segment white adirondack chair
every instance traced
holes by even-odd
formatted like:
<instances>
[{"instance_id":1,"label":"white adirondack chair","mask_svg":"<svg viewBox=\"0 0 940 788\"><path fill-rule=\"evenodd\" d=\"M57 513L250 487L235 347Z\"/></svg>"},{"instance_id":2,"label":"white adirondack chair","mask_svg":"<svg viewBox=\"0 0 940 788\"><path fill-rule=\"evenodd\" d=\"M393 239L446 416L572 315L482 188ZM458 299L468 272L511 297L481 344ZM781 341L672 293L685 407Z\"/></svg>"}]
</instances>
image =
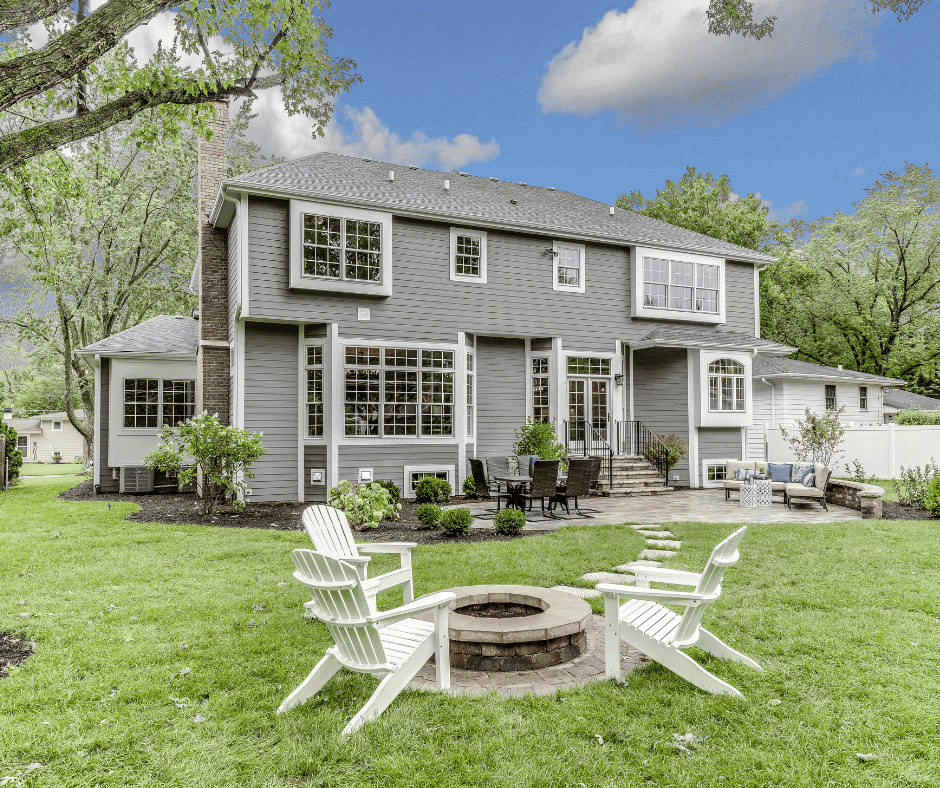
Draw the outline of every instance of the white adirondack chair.
<instances>
[{"instance_id":1,"label":"white adirondack chair","mask_svg":"<svg viewBox=\"0 0 940 788\"><path fill-rule=\"evenodd\" d=\"M363 588L375 610L375 596L379 592L401 584L404 603L410 603L414 600L411 555L411 550L418 545L409 542L395 543L356 543L344 512L333 507L322 505L313 505L304 510L302 517L303 525L315 548L319 552L342 560L355 567L363 584ZM368 579L367 566L371 558L359 553L399 553L402 568Z\"/></svg>"},{"instance_id":2,"label":"white adirondack chair","mask_svg":"<svg viewBox=\"0 0 940 788\"><path fill-rule=\"evenodd\" d=\"M448 632L448 605L457 597L451 592L439 592L389 611L376 613L366 595L356 567L342 560L307 549L298 549L291 553L296 569L293 576L313 592L312 611L327 627L335 642L302 683L285 699L276 712L280 714L305 701L318 692L343 665L354 671L382 675L383 679L369 700L344 728L343 735L347 735L381 714L429 659L435 656L437 687L446 691L450 685L450 670ZM435 610L434 624L412 618L418 612Z\"/></svg>"},{"instance_id":3,"label":"white adirondack chair","mask_svg":"<svg viewBox=\"0 0 940 788\"><path fill-rule=\"evenodd\" d=\"M714 694L727 694L743 697L737 689L711 674L681 650L694 645L717 657L733 660L758 670L763 670L755 661L731 648L700 625L705 609L720 595L722 577L726 568L737 563L739 556L737 548L746 530L743 526L715 547L702 574L655 567L638 567L633 570L637 577L636 587L600 583L595 587L604 594L606 623L605 642L606 677L621 681L620 639L700 688ZM693 591L674 591L649 588L650 581L695 587ZM663 605L683 606L686 610L680 615Z\"/></svg>"}]
</instances>

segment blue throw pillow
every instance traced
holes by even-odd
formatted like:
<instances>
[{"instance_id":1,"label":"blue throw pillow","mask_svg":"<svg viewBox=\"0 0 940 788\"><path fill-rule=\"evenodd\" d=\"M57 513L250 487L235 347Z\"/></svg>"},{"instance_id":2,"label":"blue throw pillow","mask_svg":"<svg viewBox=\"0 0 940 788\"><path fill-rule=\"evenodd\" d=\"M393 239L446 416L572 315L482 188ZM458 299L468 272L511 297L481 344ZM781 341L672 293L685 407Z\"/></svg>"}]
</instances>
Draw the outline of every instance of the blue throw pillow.
<instances>
[{"instance_id":1,"label":"blue throw pillow","mask_svg":"<svg viewBox=\"0 0 940 788\"><path fill-rule=\"evenodd\" d=\"M535 465L535 461L540 458L534 455L530 459L529 476L534 476Z\"/></svg>"},{"instance_id":2,"label":"blue throw pillow","mask_svg":"<svg viewBox=\"0 0 940 788\"><path fill-rule=\"evenodd\" d=\"M754 469L736 469L735 474L735 481L746 481L754 477L755 473Z\"/></svg>"},{"instance_id":3,"label":"blue throw pillow","mask_svg":"<svg viewBox=\"0 0 940 788\"><path fill-rule=\"evenodd\" d=\"M769 474L771 482L779 482L786 483L790 482L792 466L789 464L768 463Z\"/></svg>"},{"instance_id":4,"label":"blue throw pillow","mask_svg":"<svg viewBox=\"0 0 940 788\"><path fill-rule=\"evenodd\" d=\"M811 470L807 470L803 475L801 479L802 484L807 487L813 487L815 484L815 473Z\"/></svg>"}]
</instances>

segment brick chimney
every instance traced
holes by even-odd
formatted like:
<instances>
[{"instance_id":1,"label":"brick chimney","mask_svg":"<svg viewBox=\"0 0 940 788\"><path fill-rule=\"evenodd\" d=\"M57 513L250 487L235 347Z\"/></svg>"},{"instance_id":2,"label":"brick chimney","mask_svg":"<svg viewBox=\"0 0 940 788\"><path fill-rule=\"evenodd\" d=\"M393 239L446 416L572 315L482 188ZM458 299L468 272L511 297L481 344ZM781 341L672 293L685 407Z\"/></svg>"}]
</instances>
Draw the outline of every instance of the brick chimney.
<instances>
[{"instance_id":1,"label":"brick chimney","mask_svg":"<svg viewBox=\"0 0 940 788\"><path fill-rule=\"evenodd\" d=\"M226 176L227 166L226 144L227 134L228 101L212 102L217 118L208 124L213 133L210 140L200 140L198 150L199 289L199 346L197 360L196 404L197 414L207 410L211 415L217 413L222 424L230 424L230 361L228 339L228 287L227 230L213 228L208 220L218 193L220 182Z\"/></svg>"}]
</instances>

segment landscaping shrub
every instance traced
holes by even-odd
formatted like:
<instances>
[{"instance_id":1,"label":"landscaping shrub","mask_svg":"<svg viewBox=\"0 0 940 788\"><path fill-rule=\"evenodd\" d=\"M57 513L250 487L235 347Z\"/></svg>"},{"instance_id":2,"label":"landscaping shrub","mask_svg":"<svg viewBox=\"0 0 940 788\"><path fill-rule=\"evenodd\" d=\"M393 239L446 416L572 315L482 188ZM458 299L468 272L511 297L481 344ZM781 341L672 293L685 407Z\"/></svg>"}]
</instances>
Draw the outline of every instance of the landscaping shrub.
<instances>
[{"instance_id":1,"label":"landscaping shrub","mask_svg":"<svg viewBox=\"0 0 940 788\"><path fill-rule=\"evenodd\" d=\"M465 535L469 530L474 518L472 513L469 509L463 508L454 508L443 513L440 520L440 525L448 535L456 536L459 535Z\"/></svg>"},{"instance_id":2,"label":"landscaping shrub","mask_svg":"<svg viewBox=\"0 0 940 788\"><path fill-rule=\"evenodd\" d=\"M495 533L506 535L517 535L522 529L526 522L525 513L518 509L504 509L497 513L493 520Z\"/></svg>"},{"instance_id":3,"label":"landscaping shrub","mask_svg":"<svg viewBox=\"0 0 940 788\"><path fill-rule=\"evenodd\" d=\"M900 466L900 478L893 481L899 504L927 508L926 501L931 482L935 477L940 476L940 467L932 460L923 467L916 466L908 468Z\"/></svg>"},{"instance_id":4,"label":"landscaping shrub","mask_svg":"<svg viewBox=\"0 0 940 788\"><path fill-rule=\"evenodd\" d=\"M243 508L244 501L235 500L235 496L246 491L248 486L245 480L253 477L249 467L266 452L262 445L262 434L252 434L241 428L223 425L216 416L205 412L185 422L176 428L164 426L158 435L162 444L142 459L144 464L157 470L175 472L181 488L196 482L200 472L203 513L210 514L215 506L231 495L235 508Z\"/></svg>"},{"instance_id":5,"label":"landscaping shrub","mask_svg":"<svg viewBox=\"0 0 940 788\"><path fill-rule=\"evenodd\" d=\"M897 417L897 423L900 425L940 425L940 410L928 411L914 408L900 411Z\"/></svg>"},{"instance_id":6,"label":"landscaping shrub","mask_svg":"<svg viewBox=\"0 0 940 788\"><path fill-rule=\"evenodd\" d=\"M927 494L925 497L925 508L929 510L934 516L940 516L940 476L934 476L929 485Z\"/></svg>"},{"instance_id":7,"label":"landscaping shrub","mask_svg":"<svg viewBox=\"0 0 940 788\"><path fill-rule=\"evenodd\" d=\"M11 486L19 476L22 463L22 455L20 451L17 447L17 434L11 425L5 423L0 420L0 435L4 439L6 456L9 461L9 479ZM0 469L0 475L2 475L2 469Z\"/></svg>"},{"instance_id":8,"label":"landscaping shrub","mask_svg":"<svg viewBox=\"0 0 940 788\"><path fill-rule=\"evenodd\" d=\"M376 482L360 484L345 480L329 491L328 504L344 512L351 527L361 531L367 528L376 528L385 517L396 519L401 508L401 504L391 500L388 490Z\"/></svg>"},{"instance_id":9,"label":"landscaping shrub","mask_svg":"<svg viewBox=\"0 0 940 788\"><path fill-rule=\"evenodd\" d=\"M512 449L516 455L534 455L541 459L561 459L561 467L567 468L570 451L568 447L559 441L554 420L549 422L542 421L529 418L523 425L515 430L516 441Z\"/></svg>"},{"instance_id":10,"label":"landscaping shrub","mask_svg":"<svg viewBox=\"0 0 940 788\"><path fill-rule=\"evenodd\" d=\"M466 477L462 485L462 491L464 495L469 498L476 498L476 487L472 475Z\"/></svg>"},{"instance_id":11,"label":"landscaping shrub","mask_svg":"<svg viewBox=\"0 0 940 788\"><path fill-rule=\"evenodd\" d=\"M446 479L442 479L435 477L428 476L419 480L416 486L416 493L415 498L416 502L421 503L427 502L434 503L444 503L450 498L452 491L450 484Z\"/></svg>"},{"instance_id":12,"label":"landscaping shrub","mask_svg":"<svg viewBox=\"0 0 940 788\"><path fill-rule=\"evenodd\" d=\"M417 518L424 528L428 529L436 527L440 521L442 516L442 510L437 504L429 503L423 503L416 508L415 513Z\"/></svg>"},{"instance_id":13,"label":"landscaping shrub","mask_svg":"<svg viewBox=\"0 0 940 788\"><path fill-rule=\"evenodd\" d=\"M668 481L668 472L688 453L688 442L683 438L675 434L657 434L660 443L648 445L645 454L646 459L656 466L664 465Z\"/></svg>"},{"instance_id":14,"label":"landscaping shrub","mask_svg":"<svg viewBox=\"0 0 940 788\"><path fill-rule=\"evenodd\" d=\"M401 488L390 479L381 479L374 482L388 491L391 503L398 504L401 499ZM400 516L400 507L393 509L393 512L387 516L391 519L397 520Z\"/></svg>"}]
</instances>

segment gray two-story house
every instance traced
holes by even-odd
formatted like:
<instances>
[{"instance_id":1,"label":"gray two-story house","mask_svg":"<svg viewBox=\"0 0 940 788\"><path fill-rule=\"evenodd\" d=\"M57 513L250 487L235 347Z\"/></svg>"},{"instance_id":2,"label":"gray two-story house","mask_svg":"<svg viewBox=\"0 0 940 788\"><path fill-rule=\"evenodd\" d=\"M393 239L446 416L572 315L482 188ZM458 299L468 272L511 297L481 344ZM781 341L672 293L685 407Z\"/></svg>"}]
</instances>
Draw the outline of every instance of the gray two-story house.
<instances>
[{"instance_id":1,"label":"gray two-story house","mask_svg":"<svg viewBox=\"0 0 940 788\"><path fill-rule=\"evenodd\" d=\"M324 153L228 179L217 148L200 152L202 247L195 281L201 290L198 320L161 318L160 331L177 329L182 337L161 342L172 352L173 374L159 373L159 347L143 357L117 335L84 351L98 360L101 406L112 408L97 445L96 479L104 490L116 475L107 466L108 441L153 435L163 409L192 380L196 403L250 431L263 432L267 453L254 467L252 501L322 500L339 480L393 479L408 495L423 474L445 475L456 488L468 472L468 458L511 453L515 430L528 418L554 420L564 439L608 444L615 453L624 452L637 429L680 434L689 442L689 455L671 472L670 484L701 485L701 457L746 457L753 414L753 362L757 354L786 355L795 349L759 338L758 270L774 258L561 190ZM195 347L191 378L181 372L178 350ZM140 400L149 398L158 405L141 421ZM121 353L126 371L112 374Z\"/></svg>"}]
</instances>

